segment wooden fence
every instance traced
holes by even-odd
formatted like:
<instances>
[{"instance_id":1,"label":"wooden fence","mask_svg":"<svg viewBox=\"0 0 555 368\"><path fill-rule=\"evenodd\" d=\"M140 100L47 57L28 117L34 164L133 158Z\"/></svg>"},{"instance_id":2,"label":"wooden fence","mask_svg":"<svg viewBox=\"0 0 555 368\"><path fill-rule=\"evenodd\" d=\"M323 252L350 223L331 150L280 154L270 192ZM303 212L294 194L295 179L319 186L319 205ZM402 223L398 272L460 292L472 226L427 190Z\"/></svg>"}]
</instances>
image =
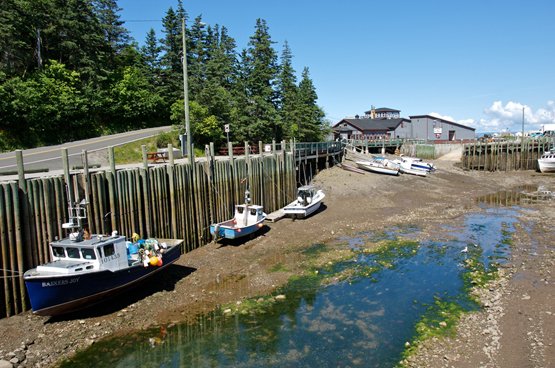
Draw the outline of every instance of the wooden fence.
<instances>
[{"instance_id":1,"label":"wooden fence","mask_svg":"<svg viewBox=\"0 0 555 368\"><path fill-rule=\"evenodd\" d=\"M470 170L497 171L524 170L538 170L538 165L537 160L546 151L554 147L553 139L549 138L539 139L540 140L526 139L521 142L475 142L471 144L467 144L463 145L462 162L463 167Z\"/></svg>"},{"instance_id":2,"label":"wooden fence","mask_svg":"<svg viewBox=\"0 0 555 368\"><path fill-rule=\"evenodd\" d=\"M284 151L280 154L274 153L257 157L230 158L223 161L215 161L213 157L194 164L166 165L116 170L114 165L110 170L91 173L87 170L77 174L51 177L27 180L8 182L0 184L0 267L3 277L3 283L0 287L0 296L5 302L0 302L0 317L21 313L30 308L22 275L27 270L50 260L49 241L66 236L60 224L67 222L68 192L65 178L69 178L72 199L85 199L89 202L88 211L88 223L83 224L93 233L108 234L115 230L129 237L136 231L144 238L155 237L184 239L182 252L186 253L211 241L209 230L211 224L223 221L232 217L235 204L243 203L247 181L250 185L252 203L263 204L266 213L275 211L293 200L296 190L294 154Z\"/></svg>"}]
</instances>

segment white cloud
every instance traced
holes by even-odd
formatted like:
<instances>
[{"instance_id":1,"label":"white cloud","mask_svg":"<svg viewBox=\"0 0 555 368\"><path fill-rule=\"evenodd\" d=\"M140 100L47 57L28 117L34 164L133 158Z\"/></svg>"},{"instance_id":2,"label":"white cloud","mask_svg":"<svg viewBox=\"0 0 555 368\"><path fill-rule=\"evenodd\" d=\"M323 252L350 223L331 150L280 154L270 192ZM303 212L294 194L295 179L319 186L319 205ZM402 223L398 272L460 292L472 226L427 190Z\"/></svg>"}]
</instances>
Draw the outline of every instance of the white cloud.
<instances>
[{"instance_id":1,"label":"white cloud","mask_svg":"<svg viewBox=\"0 0 555 368\"><path fill-rule=\"evenodd\" d=\"M501 101L495 101L490 108L485 108L483 111L487 118L476 121L472 119L460 120L458 123L477 128L477 132L498 132L502 130L508 130L512 132L519 132L522 130L523 110L524 107L524 113L525 131L540 130L543 124L551 124L555 123L555 103L552 101L548 101L545 108L540 108L536 110L520 103L509 101L504 107Z\"/></svg>"},{"instance_id":2,"label":"white cloud","mask_svg":"<svg viewBox=\"0 0 555 368\"><path fill-rule=\"evenodd\" d=\"M455 122L455 121L452 117L448 116L443 116L438 113L432 112L427 115L435 117L445 120Z\"/></svg>"}]
</instances>

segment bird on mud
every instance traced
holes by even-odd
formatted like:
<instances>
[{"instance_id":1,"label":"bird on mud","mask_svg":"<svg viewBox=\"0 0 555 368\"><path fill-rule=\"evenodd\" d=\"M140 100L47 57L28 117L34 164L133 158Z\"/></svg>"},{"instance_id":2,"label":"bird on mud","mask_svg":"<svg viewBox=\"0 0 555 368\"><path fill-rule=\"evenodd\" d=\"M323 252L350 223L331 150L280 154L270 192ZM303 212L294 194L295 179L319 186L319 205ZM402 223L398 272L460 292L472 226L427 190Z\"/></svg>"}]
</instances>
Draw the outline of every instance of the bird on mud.
<instances>
[{"instance_id":1,"label":"bird on mud","mask_svg":"<svg viewBox=\"0 0 555 368\"><path fill-rule=\"evenodd\" d=\"M461 253L467 253L468 251L468 246L466 246L462 251L461 249Z\"/></svg>"}]
</instances>

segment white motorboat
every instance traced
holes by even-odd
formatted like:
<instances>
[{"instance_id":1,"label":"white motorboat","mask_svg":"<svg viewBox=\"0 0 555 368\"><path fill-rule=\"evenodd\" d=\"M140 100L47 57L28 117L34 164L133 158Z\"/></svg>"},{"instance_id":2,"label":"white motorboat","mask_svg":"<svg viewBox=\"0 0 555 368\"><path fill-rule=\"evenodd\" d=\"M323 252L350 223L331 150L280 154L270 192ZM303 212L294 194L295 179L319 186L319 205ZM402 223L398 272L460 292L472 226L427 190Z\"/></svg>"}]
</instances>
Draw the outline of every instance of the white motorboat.
<instances>
[{"instance_id":1,"label":"white motorboat","mask_svg":"<svg viewBox=\"0 0 555 368\"><path fill-rule=\"evenodd\" d=\"M366 161L356 161L357 166L362 169L372 172L390 175L398 175L399 171L399 168L392 167L388 167L385 163L379 161L381 160L375 160L371 161L370 160Z\"/></svg>"},{"instance_id":2,"label":"white motorboat","mask_svg":"<svg viewBox=\"0 0 555 368\"><path fill-rule=\"evenodd\" d=\"M284 207L284 213L298 218L307 216L316 211L320 206L325 196L324 192L313 185L306 185L298 188L297 193L297 199L291 203Z\"/></svg>"},{"instance_id":3,"label":"white motorboat","mask_svg":"<svg viewBox=\"0 0 555 368\"><path fill-rule=\"evenodd\" d=\"M538 160L539 170L543 173L551 172L555 172L555 147L550 150L545 152L544 153Z\"/></svg>"},{"instance_id":4,"label":"white motorboat","mask_svg":"<svg viewBox=\"0 0 555 368\"><path fill-rule=\"evenodd\" d=\"M398 168L401 173L414 175L426 177L429 171L430 170L421 169L417 168L413 168L411 162L407 161L404 161L400 159L396 159L392 161L389 161L390 165L397 165Z\"/></svg>"},{"instance_id":5,"label":"white motorboat","mask_svg":"<svg viewBox=\"0 0 555 368\"><path fill-rule=\"evenodd\" d=\"M414 157L409 157L401 156L400 160L404 162L409 162L411 166L411 168L416 169L418 169L430 171L435 171L435 166L431 163L429 163L422 161L422 159Z\"/></svg>"}]
</instances>

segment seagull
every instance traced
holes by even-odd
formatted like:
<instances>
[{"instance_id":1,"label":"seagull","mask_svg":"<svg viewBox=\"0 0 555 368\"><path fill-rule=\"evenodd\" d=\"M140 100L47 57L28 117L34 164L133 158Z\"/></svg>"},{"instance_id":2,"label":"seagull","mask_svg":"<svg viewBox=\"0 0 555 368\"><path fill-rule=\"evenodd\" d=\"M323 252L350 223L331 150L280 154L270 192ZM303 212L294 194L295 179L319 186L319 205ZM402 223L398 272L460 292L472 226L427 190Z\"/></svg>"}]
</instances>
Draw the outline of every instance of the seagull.
<instances>
[{"instance_id":1,"label":"seagull","mask_svg":"<svg viewBox=\"0 0 555 368\"><path fill-rule=\"evenodd\" d=\"M466 246L462 251L461 249L461 253L467 253L468 251L468 247Z\"/></svg>"}]
</instances>

